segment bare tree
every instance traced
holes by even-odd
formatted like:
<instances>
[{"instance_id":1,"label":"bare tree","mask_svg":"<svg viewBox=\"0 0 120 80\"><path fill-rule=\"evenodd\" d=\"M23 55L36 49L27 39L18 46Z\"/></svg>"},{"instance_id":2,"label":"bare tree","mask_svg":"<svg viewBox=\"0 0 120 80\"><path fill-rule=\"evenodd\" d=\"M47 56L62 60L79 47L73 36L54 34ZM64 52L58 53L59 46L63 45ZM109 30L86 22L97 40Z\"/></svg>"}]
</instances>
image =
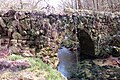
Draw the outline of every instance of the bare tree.
<instances>
[{"instance_id":1,"label":"bare tree","mask_svg":"<svg viewBox=\"0 0 120 80\"><path fill-rule=\"evenodd\" d=\"M95 11L95 0L93 0L93 8Z\"/></svg>"},{"instance_id":2,"label":"bare tree","mask_svg":"<svg viewBox=\"0 0 120 80\"><path fill-rule=\"evenodd\" d=\"M21 9L23 9L23 5L22 0L20 0Z\"/></svg>"},{"instance_id":3,"label":"bare tree","mask_svg":"<svg viewBox=\"0 0 120 80\"><path fill-rule=\"evenodd\" d=\"M98 0L96 0L96 9L99 10L99 4Z\"/></svg>"},{"instance_id":4,"label":"bare tree","mask_svg":"<svg viewBox=\"0 0 120 80\"><path fill-rule=\"evenodd\" d=\"M48 0L28 0L30 1L26 0L0 0L0 9L10 9L11 7L16 10L32 10L36 9L37 10L42 9L39 7L42 7L38 5L42 5L41 2L44 2Z\"/></svg>"},{"instance_id":5,"label":"bare tree","mask_svg":"<svg viewBox=\"0 0 120 80\"><path fill-rule=\"evenodd\" d=\"M83 8L81 2L81 0L78 0L78 9L82 9Z\"/></svg>"},{"instance_id":6,"label":"bare tree","mask_svg":"<svg viewBox=\"0 0 120 80\"><path fill-rule=\"evenodd\" d=\"M87 9L89 9L89 5L88 0L86 0L87 5Z\"/></svg>"}]
</instances>

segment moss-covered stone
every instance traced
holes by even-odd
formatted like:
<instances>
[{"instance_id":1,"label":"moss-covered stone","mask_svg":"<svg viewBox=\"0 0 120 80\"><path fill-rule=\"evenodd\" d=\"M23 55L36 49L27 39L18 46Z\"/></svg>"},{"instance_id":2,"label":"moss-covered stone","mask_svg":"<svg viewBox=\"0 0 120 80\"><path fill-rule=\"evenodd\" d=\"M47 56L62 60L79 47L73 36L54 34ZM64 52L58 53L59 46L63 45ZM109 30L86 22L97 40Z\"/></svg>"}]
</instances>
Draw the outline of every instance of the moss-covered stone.
<instances>
[{"instance_id":1,"label":"moss-covered stone","mask_svg":"<svg viewBox=\"0 0 120 80\"><path fill-rule=\"evenodd\" d=\"M85 60L81 62L78 64L78 69L76 71L78 72L73 72L73 77L72 75L70 80L72 80L74 78L75 79L76 77L76 80L82 79L81 80L83 79L84 80L102 80L100 79L104 80L109 79L113 79L117 80L120 79L119 68L120 70L120 68L115 67L111 66L106 66L108 65L102 66L97 65L91 60Z\"/></svg>"}]
</instances>

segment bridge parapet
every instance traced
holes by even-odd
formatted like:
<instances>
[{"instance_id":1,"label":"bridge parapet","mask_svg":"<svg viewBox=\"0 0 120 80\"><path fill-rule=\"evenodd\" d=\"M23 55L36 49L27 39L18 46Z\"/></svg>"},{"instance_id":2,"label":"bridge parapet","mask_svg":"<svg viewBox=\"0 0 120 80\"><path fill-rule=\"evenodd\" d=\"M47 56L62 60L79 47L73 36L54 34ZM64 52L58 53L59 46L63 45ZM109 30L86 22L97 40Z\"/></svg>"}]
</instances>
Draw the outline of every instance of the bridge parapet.
<instances>
[{"instance_id":1,"label":"bridge parapet","mask_svg":"<svg viewBox=\"0 0 120 80\"><path fill-rule=\"evenodd\" d=\"M111 44L112 39L114 35L119 35L120 29L120 15L119 13L101 12L95 12L83 11L69 12L71 13L66 12L66 14L51 14L47 15L43 13L35 12L24 12L12 10L7 11L9 12L4 13L4 12L0 14L0 33L1 37L6 36L10 38L11 39L21 39L26 41L25 45L27 45L32 48L32 47L36 46L36 50L44 47L49 46L55 51L57 51L58 47L57 45L61 43L64 38L65 35L67 35L69 39L71 39L75 41L77 41L76 39L78 38L80 43L81 49L83 54L98 55L101 53L105 54L110 52L108 50L108 49L110 45L114 46L115 45L116 47L116 42L115 44ZM117 47L120 47L120 41L118 37L118 40ZM75 36L77 33L77 38L74 38L74 34ZM85 50L86 52L83 51Z\"/></svg>"}]
</instances>

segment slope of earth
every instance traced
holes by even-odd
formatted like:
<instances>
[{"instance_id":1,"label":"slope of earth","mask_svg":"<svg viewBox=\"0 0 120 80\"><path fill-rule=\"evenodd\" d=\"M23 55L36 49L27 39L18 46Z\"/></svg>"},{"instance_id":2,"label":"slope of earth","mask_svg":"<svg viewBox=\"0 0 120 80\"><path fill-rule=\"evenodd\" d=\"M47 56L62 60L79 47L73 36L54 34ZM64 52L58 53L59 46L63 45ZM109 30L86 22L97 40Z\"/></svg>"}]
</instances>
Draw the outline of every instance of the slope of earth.
<instances>
[{"instance_id":1,"label":"slope of earth","mask_svg":"<svg viewBox=\"0 0 120 80\"><path fill-rule=\"evenodd\" d=\"M12 61L21 60L19 61L25 60L29 62L30 64L30 66L29 67L25 69L22 67L22 68L18 66L19 67L14 67L14 70L10 70L8 66L7 69L3 70L5 68L1 69L0 70L1 70L0 73L0 80L64 80L64 79L61 75L60 73L53 69L48 65L42 62L42 60L38 58L32 58L28 57L30 58L25 58L21 56L13 54L9 56L7 57L9 58L5 58L3 59L7 61L8 60ZM7 65L7 64L8 63L4 64ZM26 63L25 65L27 65ZM20 68L22 69L19 69Z\"/></svg>"}]
</instances>

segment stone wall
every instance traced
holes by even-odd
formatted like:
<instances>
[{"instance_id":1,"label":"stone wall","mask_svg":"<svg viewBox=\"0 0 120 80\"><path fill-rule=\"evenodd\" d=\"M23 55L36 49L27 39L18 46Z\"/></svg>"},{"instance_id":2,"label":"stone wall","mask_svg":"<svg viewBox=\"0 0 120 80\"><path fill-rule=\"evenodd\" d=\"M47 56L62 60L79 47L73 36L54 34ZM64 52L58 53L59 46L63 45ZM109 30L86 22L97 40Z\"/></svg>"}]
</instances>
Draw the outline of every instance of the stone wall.
<instances>
[{"instance_id":1,"label":"stone wall","mask_svg":"<svg viewBox=\"0 0 120 80\"><path fill-rule=\"evenodd\" d=\"M58 49L66 36L67 36L67 40L69 40L73 41L73 42L72 46L77 44L74 43L79 42L81 47L81 54L83 54L91 56L97 56L103 54L109 53L109 47L113 37L115 35L117 36L120 30L120 14L118 13L109 13L91 12L87 11L75 12L74 13L70 12L66 12L66 14L52 14L46 15L42 13L36 12L25 12L10 10L7 12L1 12L0 15L0 34L1 40L4 36L5 37L9 39L9 42L8 47L14 45L18 47L23 50L25 49L27 50L31 50L29 51L32 55L33 53L35 56L39 55L42 59L48 63L53 63L54 65L54 60L53 62L49 62L48 59L53 59L55 56L57 59L56 53ZM120 47L120 43L118 38L118 43L117 47ZM17 45L11 43L15 43L16 40L16 43L20 43L21 44ZM26 49L26 47L30 47L30 49ZM44 50L49 51L44 54L45 53ZM54 51L55 52L50 52L50 51ZM47 48L47 50L45 49L43 48ZM56 54L53 54L51 53L55 53ZM114 45L113 43L112 47ZM51 55L52 57L52 58L50 57ZM71 41L70 44L72 43Z\"/></svg>"},{"instance_id":2,"label":"stone wall","mask_svg":"<svg viewBox=\"0 0 120 80\"><path fill-rule=\"evenodd\" d=\"M119 34L120 30L120 14L106 13L102 14L104 13L99 13L95 12L97 13L89 14L86 16L82 16L81 19L80 24L78 24L78 32L77 30L78 34L77 34L80 44L80 49L81 47L80 51L82 56L82 54L87 55L84 57L89 58L87 57L91 58L104 57L102 58L107 57L111 54L117 54L113 52L113 47L117 49L120 47L120 35L119 37L120 33ZM119 50L118 52L118 56L120 54Z\"/></svg>"}]
</instances>

